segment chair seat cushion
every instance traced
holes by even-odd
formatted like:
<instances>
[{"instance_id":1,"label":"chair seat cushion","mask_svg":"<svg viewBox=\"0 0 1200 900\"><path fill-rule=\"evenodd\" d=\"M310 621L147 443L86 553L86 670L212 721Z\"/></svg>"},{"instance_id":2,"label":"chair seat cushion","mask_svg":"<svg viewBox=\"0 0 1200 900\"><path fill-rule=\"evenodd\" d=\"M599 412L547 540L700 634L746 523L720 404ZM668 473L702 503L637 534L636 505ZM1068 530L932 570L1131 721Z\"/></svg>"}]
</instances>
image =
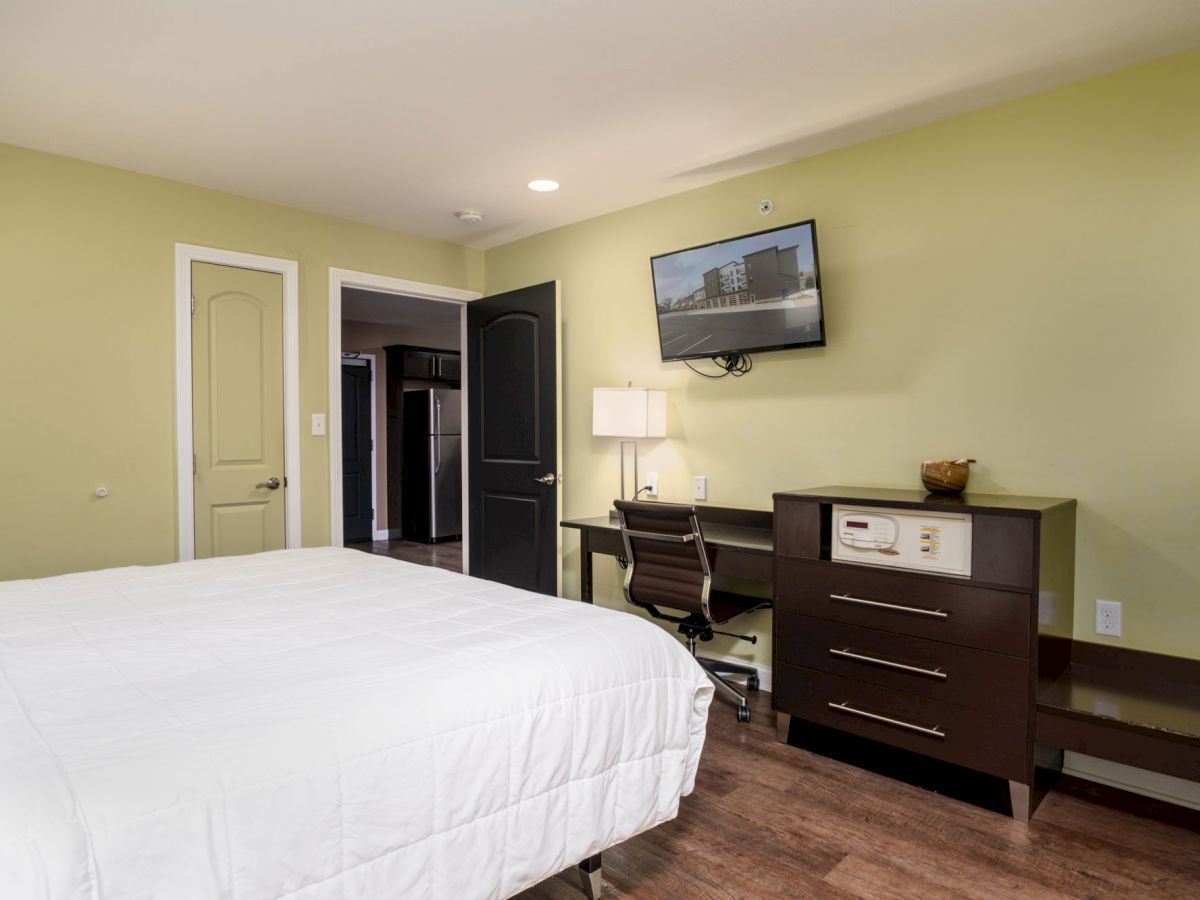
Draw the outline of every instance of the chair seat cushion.
<instances>
[{"instance_id":1,"label":"chair seat cushion","mask_svg":"<svg viewBox=\"0 0 1200 900\"><path fill-rule=\"evenodd\" d=\"M770 602L767 598L754 597L730 592L714 590L710 593L709 606L712 619L715 624L722 624L742 613L752 610L768 606Z\"/></svg>"}]
</instances>

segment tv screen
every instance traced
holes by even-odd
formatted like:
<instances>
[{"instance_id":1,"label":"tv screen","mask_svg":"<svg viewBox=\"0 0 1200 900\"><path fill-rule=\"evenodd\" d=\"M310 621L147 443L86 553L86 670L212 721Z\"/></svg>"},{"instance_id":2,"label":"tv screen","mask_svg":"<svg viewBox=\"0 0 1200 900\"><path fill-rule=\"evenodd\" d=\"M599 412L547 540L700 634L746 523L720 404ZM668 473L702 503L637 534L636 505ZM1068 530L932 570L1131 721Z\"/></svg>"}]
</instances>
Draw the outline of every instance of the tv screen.
<instances>
[{"instance_id":1,"label":"tv screen","mask_svg":"<svg viewBox=\"0 0 1200 900\"><path fill-rule=\"evenodd\" d=\"M651 259L661 355L664 361L726 356L759 351L825 345L815 221L807 221L657 256Z\"/></svg>"}]
</instances>

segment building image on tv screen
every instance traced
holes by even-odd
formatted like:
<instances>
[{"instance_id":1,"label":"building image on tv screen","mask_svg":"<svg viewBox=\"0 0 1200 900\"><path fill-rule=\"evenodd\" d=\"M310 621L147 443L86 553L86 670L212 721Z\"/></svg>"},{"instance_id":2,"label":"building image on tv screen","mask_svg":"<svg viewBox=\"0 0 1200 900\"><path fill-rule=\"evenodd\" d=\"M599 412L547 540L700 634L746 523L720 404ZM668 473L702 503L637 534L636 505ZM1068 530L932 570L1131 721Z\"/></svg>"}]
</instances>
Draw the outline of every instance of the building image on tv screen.
<instances>
[{"instance_id":1,"label":"building image on tv screen","mask_svg":"<svg viewBox=\"0 0 1200 900\"><path fill-rule=\"evenodd\" d=\"M663 360L720 356L753 350L824 343L820 292L813 222L805 223L655 257L652 265L662 356Z\"/></svg>"}]
</instances>

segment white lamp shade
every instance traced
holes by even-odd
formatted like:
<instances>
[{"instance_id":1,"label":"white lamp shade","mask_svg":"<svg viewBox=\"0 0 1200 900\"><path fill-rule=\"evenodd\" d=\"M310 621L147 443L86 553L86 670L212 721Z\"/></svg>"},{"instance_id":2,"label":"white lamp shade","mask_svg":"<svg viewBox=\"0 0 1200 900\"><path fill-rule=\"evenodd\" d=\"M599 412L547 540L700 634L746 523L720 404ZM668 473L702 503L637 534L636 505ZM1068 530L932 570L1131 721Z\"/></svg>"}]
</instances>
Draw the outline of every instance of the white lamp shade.
<instances>
[{"instance_id":1,"label":"white lamp shade","mask_svg":"<svg viewBox=\"0 0 1200 900\"><path fill-rule=\"evenodd\" d=\"M629 438L657 438L666 437L667 391L641 388L593 388L593 436Z\"/></svg>"}]
</instances>

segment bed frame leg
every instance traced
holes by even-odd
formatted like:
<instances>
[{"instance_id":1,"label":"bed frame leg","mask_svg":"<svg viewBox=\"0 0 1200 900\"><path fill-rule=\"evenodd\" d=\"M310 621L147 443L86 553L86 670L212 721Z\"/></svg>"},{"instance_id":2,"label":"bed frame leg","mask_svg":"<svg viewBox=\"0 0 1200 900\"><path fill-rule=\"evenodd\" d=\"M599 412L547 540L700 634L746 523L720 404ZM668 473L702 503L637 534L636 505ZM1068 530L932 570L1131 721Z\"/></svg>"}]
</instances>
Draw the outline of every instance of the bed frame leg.
<instances>
[{"instance_id":1,"label":"bed frame leg","mask_svg":"<svg viewBox=\"0 0 1200 900\"><path fill-rule=\"evenodd\" d=\"M578 867L584 893L589 900L599 900L602 888L601 869L601 854L597 854L581 862Z\"/></svg>"}]
</instances>

